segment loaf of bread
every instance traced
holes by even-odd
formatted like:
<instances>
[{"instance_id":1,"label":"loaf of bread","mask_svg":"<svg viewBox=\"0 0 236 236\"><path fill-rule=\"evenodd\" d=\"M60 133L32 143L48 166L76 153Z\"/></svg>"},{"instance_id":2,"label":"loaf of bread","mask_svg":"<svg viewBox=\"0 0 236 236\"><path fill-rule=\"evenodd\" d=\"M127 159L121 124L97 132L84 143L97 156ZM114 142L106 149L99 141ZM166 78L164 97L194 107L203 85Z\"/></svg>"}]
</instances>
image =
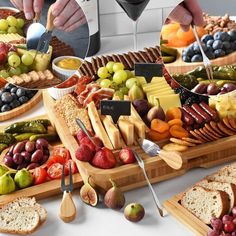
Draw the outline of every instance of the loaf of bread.
<instances>
[{"instance_id":1,"label":"loaf of bread","mask_svg":"<svg viewBox=\"0 0 236 236\"><path fill-rule=\"evenodd\" d=\"M199 186L195 186L186 191L181 199L181 203L184 207L201 220L206 224L210 224L210 220L214 217L215 217L219 218L228 213L229 209L229 205L228 196L225 192L218 190L209 190Z\"/></svg>"},{"instance_id":2,"label":"loaf of bread","mask_svg":"<svg viewBox=\"0 0 236 236\"><path fill-rule=\"evenodd\" d=\"M230 206L229 213L234 206L235 206L236 202L236 186L234 184L230 183L226 183L214 181L211 181L206 179L201 181L196 184L198 186L204 187L205 189L214 190L219 190L223 191L228 194L228 198L230 205Z\"/></svg>"}]
</instances>

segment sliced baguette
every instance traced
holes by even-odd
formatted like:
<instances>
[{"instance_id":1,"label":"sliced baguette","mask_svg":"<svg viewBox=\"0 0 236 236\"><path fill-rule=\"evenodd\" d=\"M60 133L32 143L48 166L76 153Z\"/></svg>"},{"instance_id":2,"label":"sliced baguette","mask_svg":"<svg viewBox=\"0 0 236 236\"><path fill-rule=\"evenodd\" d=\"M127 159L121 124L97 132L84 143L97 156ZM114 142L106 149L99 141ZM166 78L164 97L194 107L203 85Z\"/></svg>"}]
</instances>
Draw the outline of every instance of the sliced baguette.
<instances>
[{"instance_id":1,"label":"sliced baguette","mask_svg":"<svg viewBox=\"0 0 236 236\"><path fill-rule=\"evenodd\" d=\"M20 207L13 208L15 207L6 208L8 207L3 207L0 211L0 232L4 233L19 234L28 234L33 233L40 223L40 218L38 212L32 207Z\"/></svg>"},{"instance_id":2,"label":"sliced baguette","mask_svg":"<svg viewBox=\"0 0 236 236\"><path fill-rule=\"evenodd\" d=\"M198 186L200 186L210 190L219 190L223 191L228 194L229 204L230 202L230 208L229 212L230 212L236 203L236 187L235 185L230 183L226 183L214 181L212 181L204 179L196 184Z\"/></svg>"},{"instance_id":3,"label":"sliced baguette","mask_svg":"<svg viewBox=\"0 0 236 236\"><path fill-rule=\"evenodd\" d=\"M204 188L199 186L195 186L186 191L181 199L181 203L184 207L201 220L206 224L210 224L210 220L214 217L221 218L224 214L228 213L229 207L228 195L224 192L219 190L208 190Z\"/></svg>"}]
</instances>

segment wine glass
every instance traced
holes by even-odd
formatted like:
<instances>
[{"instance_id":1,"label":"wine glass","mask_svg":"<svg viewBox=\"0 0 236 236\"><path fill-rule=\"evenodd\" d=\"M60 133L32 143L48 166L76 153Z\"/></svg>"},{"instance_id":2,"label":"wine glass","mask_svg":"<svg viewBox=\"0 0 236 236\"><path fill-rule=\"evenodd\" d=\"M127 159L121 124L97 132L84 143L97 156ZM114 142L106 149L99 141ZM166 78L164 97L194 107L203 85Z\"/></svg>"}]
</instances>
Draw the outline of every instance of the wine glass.
<instances>
[{"instance_id":1,"label":"wine glass","mask_svg":"<svg viewBox=\"0 0 236 236\"><path fill-rule=\"evenodd\" d=\"M119 5L121 6L128 16L129 18L133 20L133 26L134 44L134 50L137 50L137 26L138 20L142 13L145 8L149 2L151 0L116 0Z\"/></svg>"}]
</instances>

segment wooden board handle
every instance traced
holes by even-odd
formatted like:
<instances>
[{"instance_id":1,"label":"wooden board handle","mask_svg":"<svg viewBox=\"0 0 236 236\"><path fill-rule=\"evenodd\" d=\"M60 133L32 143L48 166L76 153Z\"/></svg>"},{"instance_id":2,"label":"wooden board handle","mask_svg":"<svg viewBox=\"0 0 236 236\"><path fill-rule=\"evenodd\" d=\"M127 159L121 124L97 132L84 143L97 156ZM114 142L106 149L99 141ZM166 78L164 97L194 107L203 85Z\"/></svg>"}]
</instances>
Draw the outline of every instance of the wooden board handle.
<instances>
[{"instance_id":1,"label":"wooden board handle","mask_svg":"<svg viewBox=\"0 0 236 236\"><path fill-rule=\"evenodd\" d=\"M48 10L47 19L47 23L46 27L47 31L52 31L54 29L54 25L53 22L55 18L52 13L52 9L53 5L51 5Z\"/></svg>"},{"instance_id":2,"label":"wooden board handle","mask_svg":"<svg viewBox=\"0 0 236 236\"><path fill-rule=\"evenodd\" d=\"M76 213L76 207L73 201L71 193L69 192L64 191L63 196L62 202L61 202L59 215L62 220L67 223L73 221L75 219Z\"/></svg>"},{"instance_id":3,"label":"wooden board handle","mask_svg":"<svg viewBox=\"0 0 236 236\"><path fill-rule=\"evenodd\" d=\"M172 151L171 153L171 151L167 151L161 150L159 154L159 157L163 159L167 164L168 165L172 168L177 170L181 168L183 164L183 160L181 154L177 152Z\"/></svg>"}]
</instances>

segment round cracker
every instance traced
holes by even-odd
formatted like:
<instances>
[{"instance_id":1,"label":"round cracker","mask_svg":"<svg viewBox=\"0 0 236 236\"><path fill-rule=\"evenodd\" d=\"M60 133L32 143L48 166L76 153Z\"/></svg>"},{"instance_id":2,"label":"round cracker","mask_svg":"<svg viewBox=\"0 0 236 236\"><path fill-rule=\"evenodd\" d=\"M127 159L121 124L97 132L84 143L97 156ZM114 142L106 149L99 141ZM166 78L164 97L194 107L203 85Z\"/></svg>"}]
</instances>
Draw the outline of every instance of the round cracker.
<instances>
[{"instance_id":1,"label":"round cracker","mask_svg":"<svg viewBox=\"0 0 236 236\"><path fill-rule=\"evenodd\" d=\"M181 139L174 138L170 138L170 141L174 143L187 146L192 147L197 145L183 140Z\"/></svg>"},{"instance_id":2,"label":"round cracker","mask_svg":"<svg viewBox=\"0 0 236 236\"><path fill-rule=\"evenodd\" d=\"M195 139L187 137L183 137L182 140L195 144L202 144L203 142L201 140L197 139Z\"/></svg>"},{"instance_id":3,"label":"round cracker","mask_svg":"<svg viewBox=\"0 0 236 236\"><path fill-rule=\"evenodd\" d=\"M199 131L201 130L195 129L194 132L198 134L200 136L205 140L207 141L205 142L209 142L213 140L210 139L205 135L201 132Z\"/></svg>"},{"instance_id":4,"label":"round cracker","mask_svg":"<svg viewBox=\"0 0 236 236\"><path fill-rule=\"evenodd\" d=\"M163 150L168 151L177 151L179 152L184 151L188 149L188 146L178 144L174 143L170 143L165 145L162 147Z\"/></svg>"},{"instance_id":5,"label":"round cracker","mask_svg":"<svg viewBox=\"0 0 236 236\"><path fill-rule=\"evenodd\" d=\"M202 128L205 133L206 131L206 135L207 134L215 140L218 140L220 138L218 137L212 133L205 127L204 127Z\"/></svg>"},{"instance_id":6,"label":"round cracker","mask_svg":"<svg viewBox=\"0 0 236 236\"><path fill-rule=\"evenodd\" d=\"M236 119L232 117L228 117L229 121L230 124L233 129L236 130Z\"/></svg>"},{"instance_id":7,"label":"round cracker","mask_svg":"<svg viewBox=\"0 0 236 236\"><path fill-rule=\"evenodd\" d=\"M228 117L224 117L223 120L223 122L226 127L234 132L235 132L235 129L230 125L229 118Z\"/></svg>"},{"instance_id":8,"label":"round cracker","mask_svg":"<svg viewBox=\"0 0 236 236\"><path fill-rule=\"evenodd\" d=\"M203 143L207 142L207 141L195 132L191 130L190 133L190 134L198 140L199 140Z\"/></svg>"},{"instance_id":9,"label":"round cracker","mask_svg":"<svg viewBox=\"0 0 236 236\"><path fill-rule=\"evenodd\" d=\"M236 135L235 134L235 132L227 128L222 121L221 121L217 123L217 125L222 132L223 132L228 136Z\"/></svg>"},{"instance_id":10,"label":"round cracker","mask_svg":"<svg viewBox=\"0 0 236 236\"><path fill-rule=\"evenodd\" d=\"M209 124L205 124L205 128L210 132L219 138L223 137L224 136L220 134L213 129Z\"/></svg>"},{"instance_id":11,"label":"round cracker","mask_svg":"<svg viewBox=\"0 0 236 236\"><path fill-rule=\"evenodd\" d=\"M203 130L203 128L200 128L199 130L202 134L203 135L207 138L210 140L208 141L214 141L214 137L213 139L208 133Z\"/></svg>"},{"instance_id":12,"label":"round cracker","mask_svg":"<svg viewBox=\"0 0 236 236\"><path fill-rule=\"evenodd\" d=\"M217 123L213 121L212 122L211 120L210 125L213 129L214 130L220 134L223 136L221 137L225 137L226 136L224 132L221 131L218 127Z\"/></svg>"}]
</instances>

